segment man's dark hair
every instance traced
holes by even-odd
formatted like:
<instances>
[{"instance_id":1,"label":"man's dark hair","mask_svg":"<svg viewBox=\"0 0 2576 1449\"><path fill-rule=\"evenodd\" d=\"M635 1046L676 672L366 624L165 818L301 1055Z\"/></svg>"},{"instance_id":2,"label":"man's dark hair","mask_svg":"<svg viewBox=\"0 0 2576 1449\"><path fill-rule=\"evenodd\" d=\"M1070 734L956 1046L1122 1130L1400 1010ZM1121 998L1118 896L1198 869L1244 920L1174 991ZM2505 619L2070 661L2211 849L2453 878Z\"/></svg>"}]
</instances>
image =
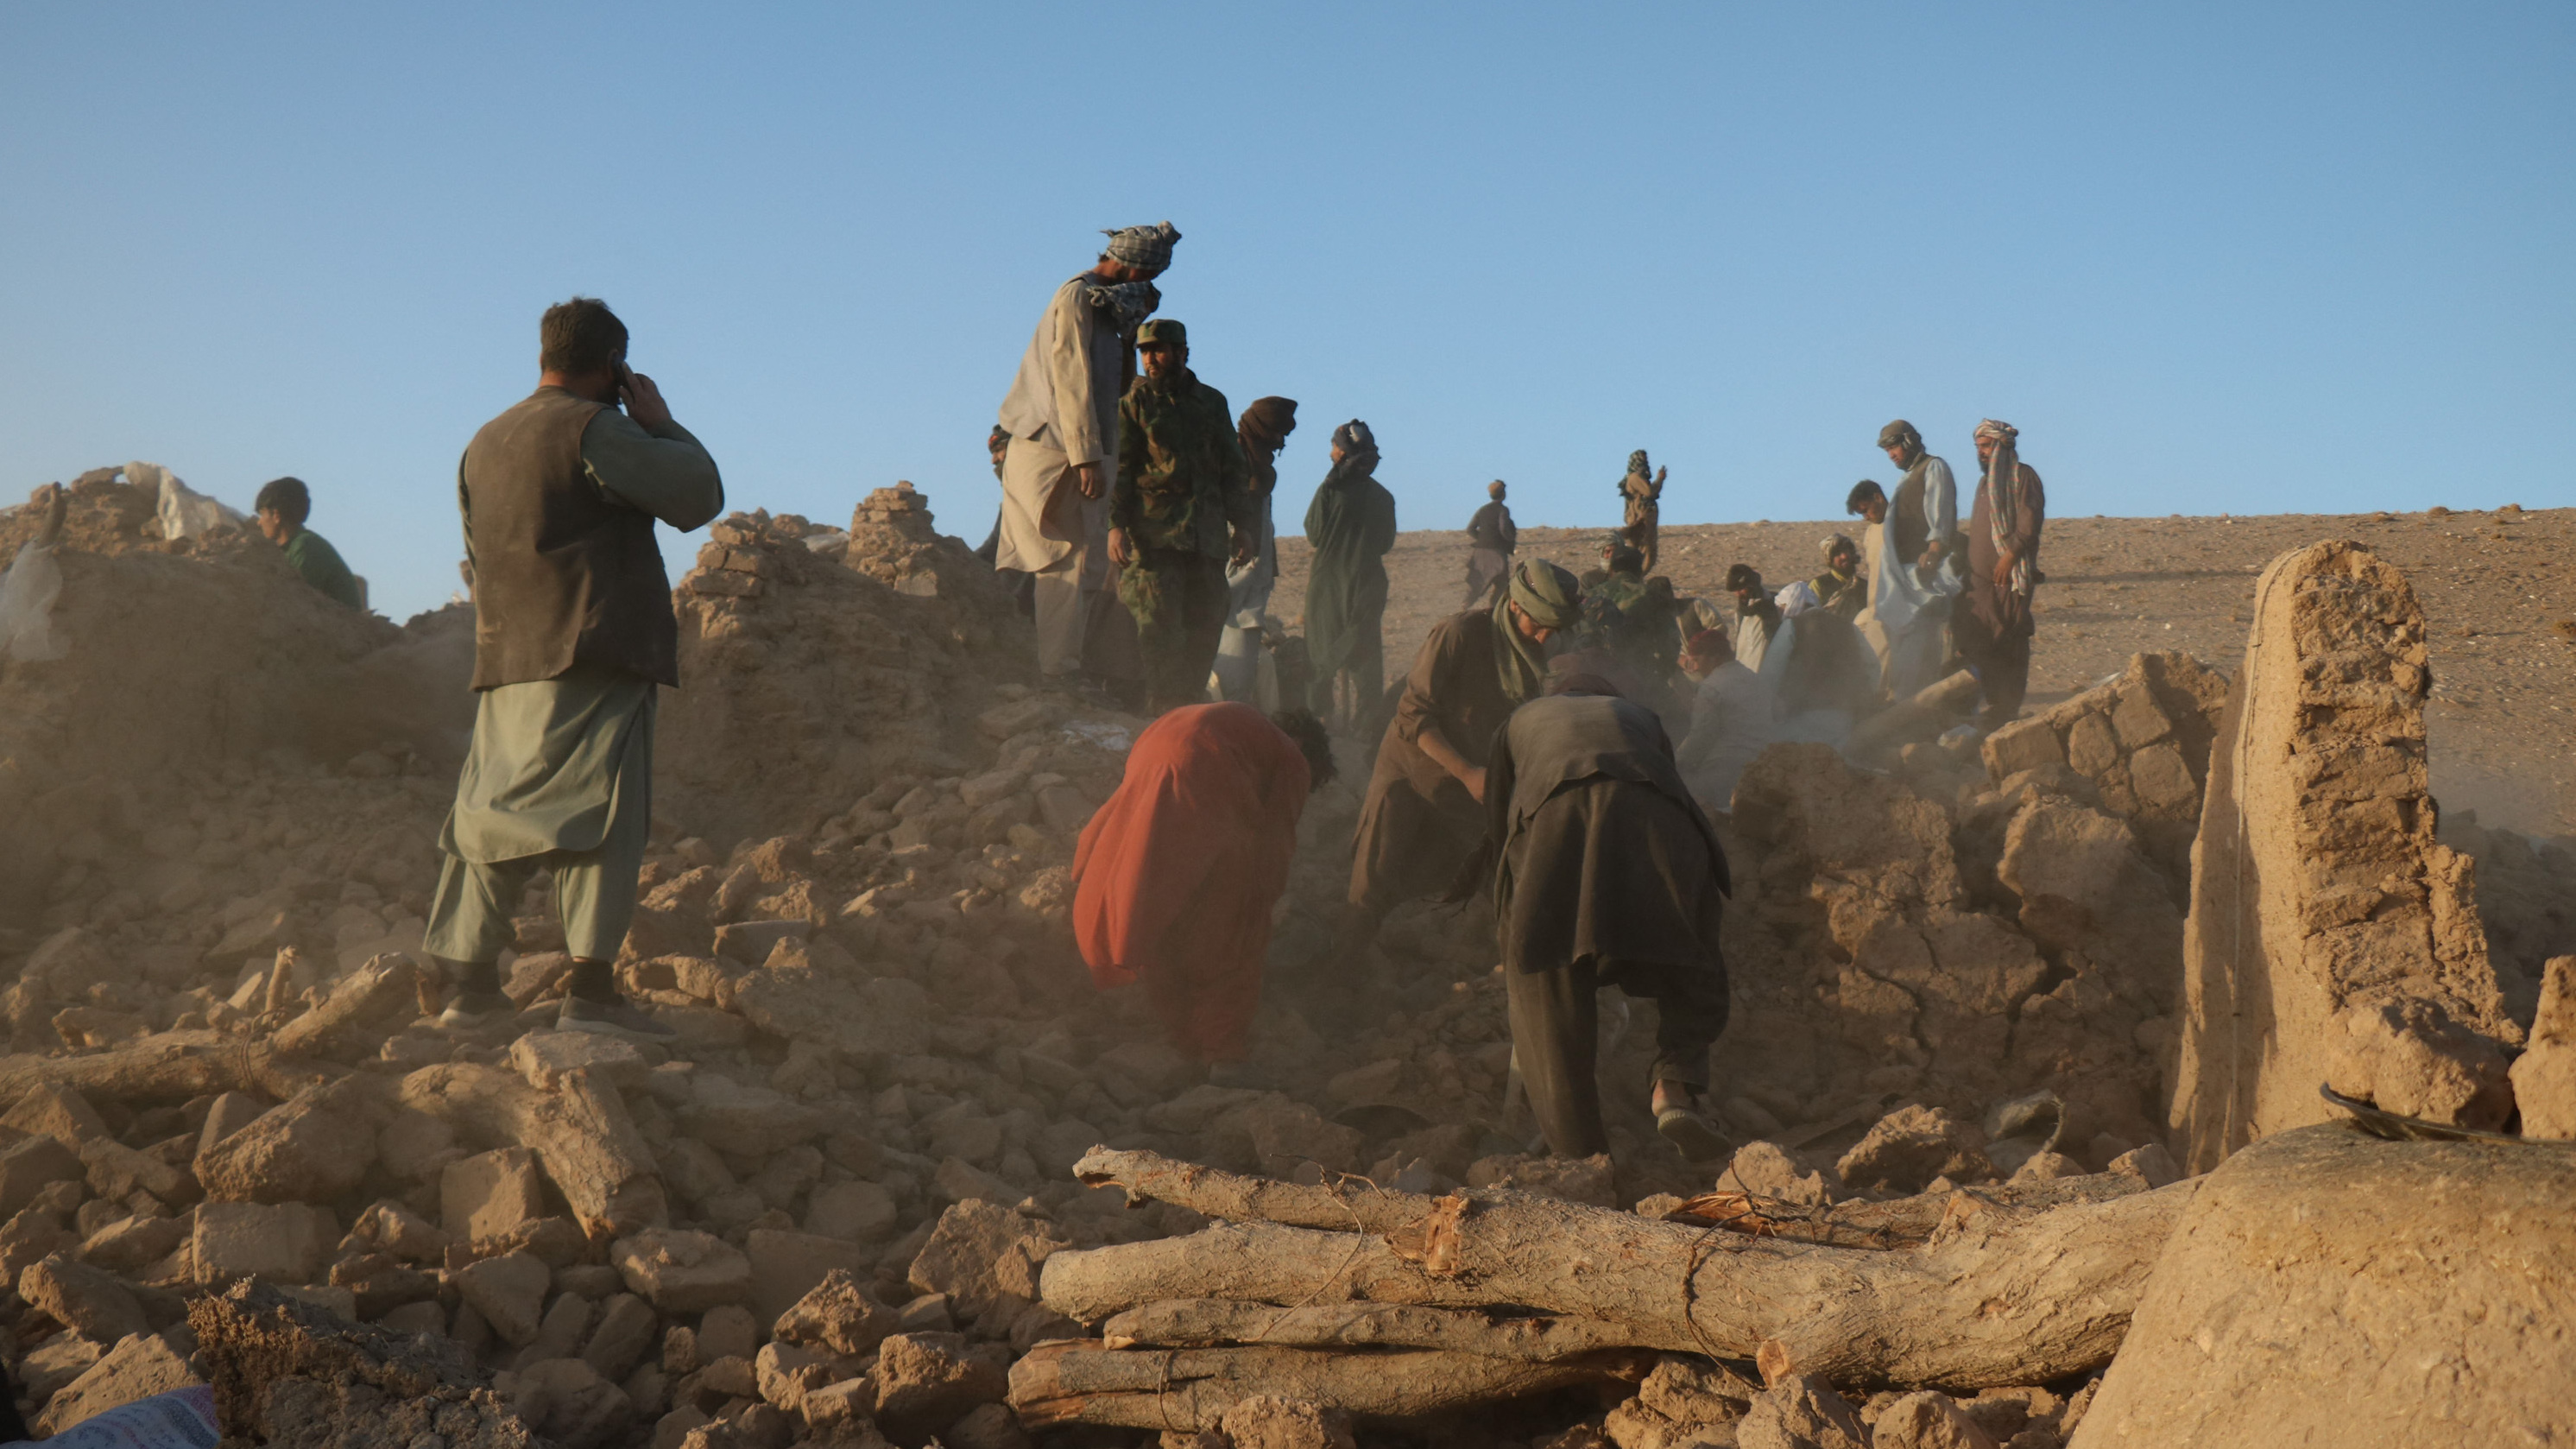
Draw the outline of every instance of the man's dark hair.
<instances>
[{"instance_id":1,"label":"man's dark hair","mask_svg":"<svg viewBox=\"0 0 2576 1449\"><path fill-rule=\"evenodd\" d=\"M1311 711L1300 708L1276 711L1270 717L1273 723L1297 744L1310 771L1310 793L1318 792L1338 778L1338 766L1333 754L1330 736L1324 723Z\"/></svg>"},{"instance_id":2,"label":"man's dark hair","mask_svg":"<svg viewBox=\"0 0 2576 1449\"><path fill-rule=\"evenodd\" d=\"M610 369L626 358L629 337L626 327L604 303L597 299L577 296L548 308L541 319L541 370L569 375L589 373Z\"/></svg>"},{"instance_id":3,"label":"man's dark hair","mask_svg":"<svg viewBox=\"0 0 2576 1449\"><path fill-rule=\"evenodd\" d=\"M301 526L310 514L310 497L307 485L297 478L288 476L278 478L262 486L254 499L254 512L273 510L288 523Z\"/></svg>"},{"instance_id":4,"label":"man's dark hair","mask_svg":"<svg viewBox=\"0 0 2576 1449\"><path fill-rule=\"evenodd\" d=\"M1870 501L1885 498L1882 486L1873 480L1864 479L1854 485L1847 495L1846 512L1850 515L1861 515Z\"/></svg>"},{"instance_id":5,"label":"man's dark hair","mask_svg":"<svg viewBox=\"0 0 2576 1449\"><path fill-rule=\"evenodd\" d=\"M1746 591L1761 591L1764 587L1762 577L1756 569L1746 563L1737 563L1729 567L1724 586L1730 593Z\"/></svg>"}]
</instances>

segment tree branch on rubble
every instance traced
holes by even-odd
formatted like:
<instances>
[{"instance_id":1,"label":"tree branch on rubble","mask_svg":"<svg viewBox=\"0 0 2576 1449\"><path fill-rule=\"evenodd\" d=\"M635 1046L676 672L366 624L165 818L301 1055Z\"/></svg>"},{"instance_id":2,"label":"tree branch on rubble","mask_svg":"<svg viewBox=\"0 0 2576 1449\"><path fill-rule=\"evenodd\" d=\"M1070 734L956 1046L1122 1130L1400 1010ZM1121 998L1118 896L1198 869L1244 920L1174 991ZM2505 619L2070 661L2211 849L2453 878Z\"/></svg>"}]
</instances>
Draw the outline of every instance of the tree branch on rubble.
<instances>
[{"instance_id":1,"label":"tree branch on rubble","mask_svg":"<svg viewBox=\"0 0 2576 1449\"><path fill-rule=\"evenodd\" d=\"M1074 1422L1185 1431L1215 1428L1225 1411L1241 1399L1262 1394L1340 1407L1363 1417L1424 1421L1472 1405L1591 1383L1640 1378L1651 1366L1651 1355L1615 1352L1544 1363L1448 1352L1341 1352L1275 1347L1114 1351L1090 1340L1043 1343L1012 1366L1009 1401L1027 1428Z\"/></svg>"},{"instance_id":2,"label":"tree branch on rubble","mask_svg":"<svg viewBox=\"0 0 2576 1449\"><path fill-rule=\"evenodd\" d=\"M1219 1217L1232 1213L1345 1228L1337 1233L1264 1221L1219 1223L1194 1236L1054 1254L1044 1268L1042 1290L1049 1307L1091 1323L1155 1300L1195 1297L1297 1305L1348 1300L1461 1308L1507 1306L1583 1316L1616 1326L1637 1346L1749 1359L1776 1340L1796 1370L1847 1383L1893 1383L1965 1390L2039 1382L2106 1364L2118 1346L2146 1275L2193 1190L2191 1184L2027 1214L1962 1194L1927 1247L1889 1251L1831 1247L1746 1235L1511 1192L1472 1189L1440 1198L1267 1183L1140 1153L1091 1153L1076 1174Z\"/></svg>"},{"instance_id":3,"label":"tree branch on rubble","mask_svg":"<svg viewBox=\"0 0 2576 1449\"><path fill-rule=\"evenodd\" d=\"M40 1083L57 1083L98 1099L179 1101L231 1091L256 1091L282 1101L306 1087L344 1075L343 1071L283 1055L268 1042L252 1041L213 1029L157 1033L102 1052L71 1056L20 1054L0 1057L0 1100L15 1100Z\"/></svg>"},{"instance_id":4,"label":"tree branch on rubble","mask_svg":"<svg viewBox=\"0 0 2576 1449\"><path fill-rule=\"evenodd\" d=\"M1216 1299L1175 1299L1148 1303L1112 1316L1103 1326L1103 1339L1110 1348L1201 1347L1231 1344L1321 1348L1398 1348L1427 1349L1533 1362L1557 1361L1606 1350L1634 1347L1633 1336L1613 1325L1591 1319L1552 1315L1513 1315L1487 1310L1453 1310L1415 1306L1347 1302L1294 1307Z\"/></svg>"}]
</instances>

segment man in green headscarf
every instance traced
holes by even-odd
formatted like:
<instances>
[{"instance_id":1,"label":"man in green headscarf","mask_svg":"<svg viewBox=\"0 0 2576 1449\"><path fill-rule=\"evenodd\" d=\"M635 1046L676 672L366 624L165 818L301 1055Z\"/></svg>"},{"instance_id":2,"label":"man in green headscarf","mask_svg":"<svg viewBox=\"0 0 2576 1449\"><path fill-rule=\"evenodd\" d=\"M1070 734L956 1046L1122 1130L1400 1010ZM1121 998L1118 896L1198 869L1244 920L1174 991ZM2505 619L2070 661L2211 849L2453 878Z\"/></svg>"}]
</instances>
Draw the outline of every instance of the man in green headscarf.
<instances>
[{"instance_id":1,"label":"man in green headscarf","mask_svg":"<svg viewBox=\"0 0 2576 1449\"><path fill-rule=\"evenodd\" d=\"M1581 590L1573 574L1543 560L1525 559L1516 563L1503 598L1490 607L1455 613L1434 626L1414 660L1393 719L1384 736L1357 827L1349 906L1325 969L1346 974L1387 913L1397 905L1446 890L1482 839L1485 765L1496 733L1520 704L1543 693L1552 641L1580 623Z\"/></svg>"},{"instance_id":2,"label":"man in green headscarf","mask_svg":"<svg viewBox=\"0 0 2576 1449\"><path fill-rule=\"evenodd\" d=\"M1397 528L1394 498L1372 475L1380 454L1367 424L1355 418L1336 429L1331 440L1332 469L1314 495L1304 525L1313 553L1306 595L1304 631L1311 674L1308 708L1320 718L1333 722L1336 678L1347 678L1348 720L1354 724L1367 718L1384 692L1381 623L1389 592L1383 557L1393 545Z\"/></svg>"}]
</instances>

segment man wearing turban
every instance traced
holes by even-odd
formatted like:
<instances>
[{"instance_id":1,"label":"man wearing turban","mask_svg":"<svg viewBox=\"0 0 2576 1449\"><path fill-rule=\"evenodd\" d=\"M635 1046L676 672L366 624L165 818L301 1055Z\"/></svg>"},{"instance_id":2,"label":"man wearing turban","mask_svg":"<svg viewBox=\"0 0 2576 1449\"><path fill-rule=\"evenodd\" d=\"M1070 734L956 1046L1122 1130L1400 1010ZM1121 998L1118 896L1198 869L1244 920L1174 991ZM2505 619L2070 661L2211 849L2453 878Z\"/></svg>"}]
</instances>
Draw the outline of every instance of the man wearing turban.
<instances>
[{"instance_id":1,"label":"man wearing turban","mask_svg":"<svg viewBox=\"0 0 2576 1449\"><path fill-rule=\"evenodd\" d=\"M1337 679L1346 679L1347 721L1354 726L1369 718L1384 692L1381 624L1390 588L1382 557L1393 547L1397 529L1395 498L1372 477L1380 455L1368 425L1355 418L1336 429L1331 438L1331 470L1312 498L1304 527L1313 550L1307 589L1304 629L1311 675L1308 708L1317 716L1332 722Z\"/></svg>"},{"instance_id":2,"label":"man wearing turban","mask_svg":"<svg viewBox=\"0 0 2576 1449\"><path fill-rule=\"evenodd\" d=\"M1467 530L1471 550L1467 566L1465 608L1490 607L1507 578L1517 546L1517 526L1506 503L1507 484L1497 478L1488 487L1489 501L1472 516Z\"/></svg>"},{"instance_id":3,"label":"man wearing turban","mask_svg":"<svg viewBox=\"0 0 2576 1449\"><path fill-rule=\"evenodd\" d=\"M1378 753L1360 816L1346 914L1324 969L1347 974L1387 913L1399 904L1446 891L1477 846L1484 829L1485 768L1495 735L1518 705L1543 693L1554 643L1580 625L1582 590L1572 574L1542 559L1518 561L1502 598L1490 607L1463 611L1435 624L1417 654Z\"/></svg>"},{"instance_id":4,"label":"man wearing turban","mask_svg":"<svg viewBox=\"0 0 2576 1449\"><path fill-rule=\"evenodd\" d=\"M1984 471L1973 505L1967 536L1964 607L1954 615L1953 632L1956 647L1979 678L1986 704L1982 725L1989 733L2018 716L2026 692L2033 630L2032 597L2041 576L2036 565L2046 504L2040 475L2018 460L2016 427L1988 418L1976 429L1975 442Z\"/></svg>"},{"instance_id":5,"label":"man wearing turban","mask_svg":"<svg viewBox=\"0 0 2576 1449\"><path fill-rule=\"evenodd\" d=\"M1087 669L1096 679L1108 664L1124 620L1112 590L1106 546L1108 493L1118 466L1119 404L1130 371L1134 330L1160 303L1152 280L1167 268L1180 235L1169 222L1114 230L1094 267L1061 285L1050 300L999 410L998 426L1009 435L1003 470L1004 508L995 566L1032 573L1039 670L1052 687L1072 687Z\"/></svg>"}]
</instances>

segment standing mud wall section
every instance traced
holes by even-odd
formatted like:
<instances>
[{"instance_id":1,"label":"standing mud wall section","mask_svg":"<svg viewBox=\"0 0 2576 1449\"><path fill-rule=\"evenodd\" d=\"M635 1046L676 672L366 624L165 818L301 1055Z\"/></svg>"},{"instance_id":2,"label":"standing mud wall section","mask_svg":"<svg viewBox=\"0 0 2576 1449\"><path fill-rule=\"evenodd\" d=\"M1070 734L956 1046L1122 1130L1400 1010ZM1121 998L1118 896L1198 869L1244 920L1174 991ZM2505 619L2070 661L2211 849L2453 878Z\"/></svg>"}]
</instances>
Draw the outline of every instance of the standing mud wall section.
<instances>
[{"instance_id":1,"label":"standing mud wall section","mask_svg":"<svg viewBox=\"0 0 2576 1449\"><path fill-rule=\"evenodd\" d=\"M955 540L938 538L921 496L909 488L878 490L857 509L846 547L818 553L809 524L791 515L735 514L714 524L694 568L677 583L681 687L661 696L656 763L656 811L680 831L718 843L811 831L892 775L958 776L977 766L990 743L978 738L974 719L994 703L993 686L1026 679L1033 671L1025 626L993 573Z\"/></svg>"},{"instance_id":2,"label":"standing mud wall section","mask_svg":"<svg viewBox=\"0 0 2576 1449\"><path fill-rule=\"evenodd\" d=\"M2427 781L2424 706L2430 686L2422 612L2404 576L2363 547L2329 541L2281 555L2260 577L2246 655L2215 743L2193 864L2179 1052L2170 1111L2175 1145L2189 1171L2205 1171L2249 1141L2329 1115L2318 1093L2346 1042L2381 1035L2411 1039L2429 1056L2479 1056L2461 1035L2518 1041L2520 1031L2507 1018L2475 906L2470 859L2440 844ZM2381 1106L2441 1114L2445 1103L2383 1101Z\"/></svg>"}]
</instances>

